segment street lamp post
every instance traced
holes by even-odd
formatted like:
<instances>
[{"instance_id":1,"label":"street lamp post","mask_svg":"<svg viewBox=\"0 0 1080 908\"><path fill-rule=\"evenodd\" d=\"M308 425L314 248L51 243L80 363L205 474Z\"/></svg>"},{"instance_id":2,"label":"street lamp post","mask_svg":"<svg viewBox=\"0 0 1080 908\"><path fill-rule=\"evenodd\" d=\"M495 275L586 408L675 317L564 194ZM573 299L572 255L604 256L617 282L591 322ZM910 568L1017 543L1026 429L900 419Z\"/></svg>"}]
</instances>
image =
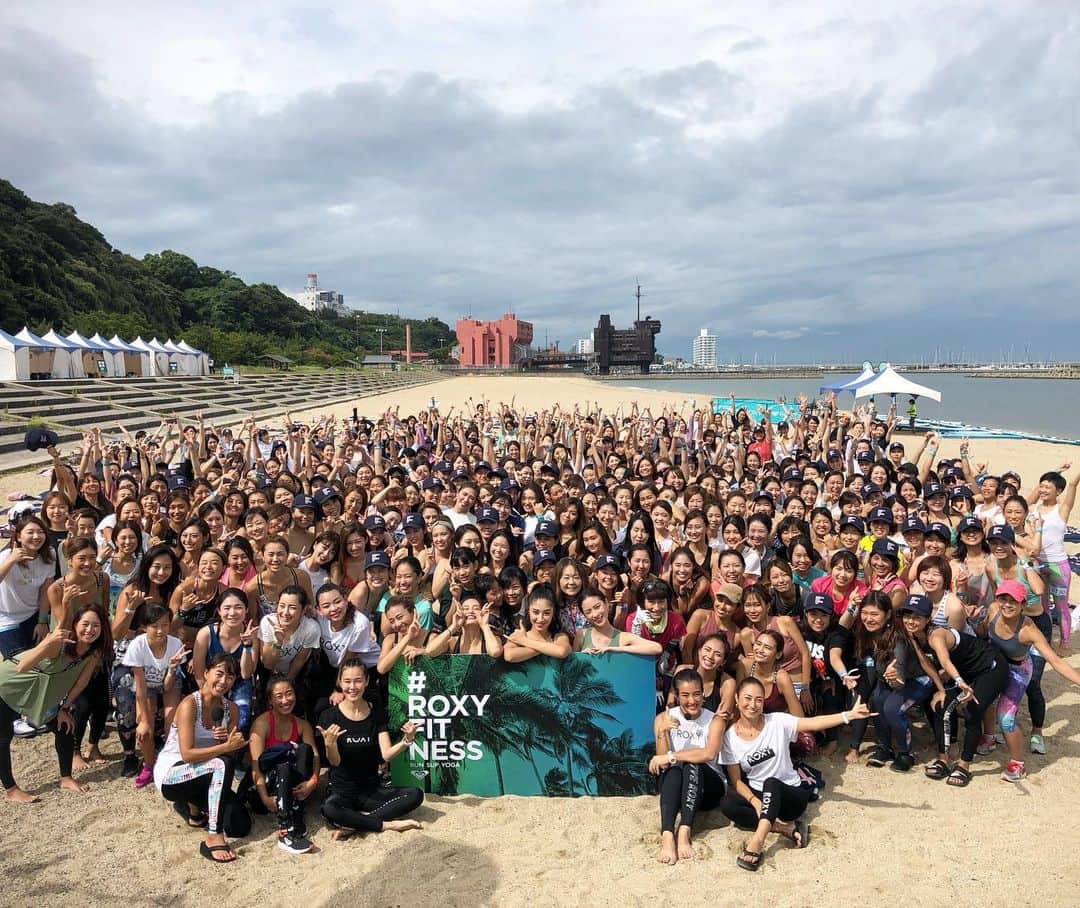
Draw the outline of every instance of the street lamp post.
<instances>
[{"instance_id":1,"label":"street lamp post","mask_svg":"<svg viewBox=\"0 0 1080 908\"><path fill-rule=\"evenodd\" d=\"M376 328L375 330L379 334L380 352L381 356L383 352L383 336L386 332L387 329L383 328Z\"/></svg>"}]
</instances>

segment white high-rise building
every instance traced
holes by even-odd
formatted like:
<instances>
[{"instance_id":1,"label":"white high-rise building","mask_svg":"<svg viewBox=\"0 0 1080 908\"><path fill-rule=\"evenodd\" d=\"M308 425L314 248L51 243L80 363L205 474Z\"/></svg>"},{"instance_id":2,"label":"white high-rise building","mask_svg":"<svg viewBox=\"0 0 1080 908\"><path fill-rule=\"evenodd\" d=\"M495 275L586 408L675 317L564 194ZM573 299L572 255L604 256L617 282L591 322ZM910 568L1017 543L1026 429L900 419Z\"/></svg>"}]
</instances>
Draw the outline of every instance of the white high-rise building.
<instances>
[{"instance_id":1,"label":"white high-rise building","mask_svg":"<svg viewBox=\"0 0 1080 908\"><path fill-rule=\"evenodd\" d=\"M344 296L336 291L319 289L316 273L308 273L305 289L293 297L306 308L312 311L331 311L341 314L345 314Z\"/></svg>"},{"instance_id":2,"label":"white high-rise building","mask_svg":"<svg viewBox=\"0 0 1080 908\"><path fill-rule=\"evenodd\" d=\"M692 352L692 362L695 367L706 368L717 368L717 337L709 334L707 328L701 328L698 336L693 339Z\"/></svg>"},{"instance_id":3,"label":"white high-rise building","mask_svg":"<svg viewBox=\"0 0 1080 908\"><path fill-rule=\"evenodd\" d=\"M590 355L594 352L593 341L591 337L577 340L574 346L574 353L578 355Z\"/></svg>"}]
</instances>

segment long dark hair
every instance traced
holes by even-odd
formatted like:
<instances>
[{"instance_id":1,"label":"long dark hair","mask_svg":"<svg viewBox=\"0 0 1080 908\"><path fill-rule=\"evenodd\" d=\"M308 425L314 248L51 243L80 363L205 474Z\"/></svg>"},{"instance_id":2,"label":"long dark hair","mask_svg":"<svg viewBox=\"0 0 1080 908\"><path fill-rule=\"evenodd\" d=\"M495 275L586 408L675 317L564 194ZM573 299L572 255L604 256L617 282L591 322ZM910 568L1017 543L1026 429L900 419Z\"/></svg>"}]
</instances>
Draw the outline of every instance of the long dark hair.
<instances>
[{"instance_id":1,"label":"long dark hair","mask_svg":"<svg viewBox=\"0 0 1080 908\"><path fill-rule=\"evenodd\" d=\"M529 610L532 604L541 600L548 601L552 604L553 612L552 620L548 630L552 637L562 632L561 624L559 618L559 608L555 592L550 584L544 583L535 586L528 594L525 601L525 609L522 618L522 626L526 631L531 630L532 624Z\"/></svg>"},{"instance_id":2,"label":"long dark hair","mask_svg":"<svg viewBox=\"0 0 1080 908\"><path fill-rule=\"evenodd\" d=\"M170 576L160 588L163 603L168 603L173 592L179 583L181 573L179 560L172 547L165 543L159 543L148 550L144 555L135 576L126 584L148 596L151 592L152 582L149 576L150 567L155 559L161 556L168 557L172 568Z\"/></svg>"},{"instance_id":3,"label":"long dark hair","mask_svg":"<svg viewBox=\"0 0 1080 908\"><path fill-rule=\"evenodd\" d=\"M872 634L865 627L862 621L858 620L855 625L855 653L860 662L871 656L877 666L885 666L892 659L896 640L896 630L891 599L884 593L876 590L867 593L861 604L861 609L869 605L877 608L885 614L885 622L880 630Z\"/></svg>"},{"instance_id":4,"label":"long dark hair","mask_svg":"<svg viewBox=\"0 0 1080 908\"><path fill-rule=\"evenodd\" d=\"M113 645L110 623L105 612L99 604L89 603L79 606L74 610L71 624L72 630L87 612L92 612L98 618L101 628L98 638L90 646L87 655L97 651L107 655L112 653ZM77 641L73 640L65 645L63 651L68 658L75 658Z\"/></svg>"}]
</instances>

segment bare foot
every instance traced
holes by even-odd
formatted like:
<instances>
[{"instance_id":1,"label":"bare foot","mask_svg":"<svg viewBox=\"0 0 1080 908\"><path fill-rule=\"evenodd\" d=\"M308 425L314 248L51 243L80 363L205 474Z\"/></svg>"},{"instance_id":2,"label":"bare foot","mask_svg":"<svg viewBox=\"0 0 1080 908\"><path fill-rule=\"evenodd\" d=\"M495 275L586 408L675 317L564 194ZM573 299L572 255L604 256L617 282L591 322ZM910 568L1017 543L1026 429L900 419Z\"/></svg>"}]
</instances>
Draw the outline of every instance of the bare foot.
<instances>
[{"instance_id":1,"label":"bare foot","mask_svg":"<svg viewBox=\"0 0 1080 908\"><path fill-rule=\"evenodd\" d=\"M857 749L849 749L845 756L845 763L854 765L859 763L859 754Z\"/></svg>"},{"instance_id":2,"label":"bare foot","mask_svg":"<svg viewBox=\"0 0 1080 908\"><path fill-rule=\"evenodd\" d=\"M674 834L666 831L662 833L661 848L657 859L661 864L673 865L678 862L678 857Z\"/></svg>"},{"instance_id":3,"label":"bare foot","mask_svg":"<svg viewBox=\"0 0 1080 908\"><path fill-rule=\"evenodd\" d=\"M383 831L390 831L401 832L422 829L421 824L417 821L410 818L405 820L395 820L383 821Z\"/></svg>"},{"instance_id":4,"label":"bare foot","mask_svg":"<svg viewBox=\"0 0 1080 908\"><path fill-rule=\"evenodd\" d=\"M86 760L92 765L102 765L109 762L108 758L101 752L97 745L91 745Z\"/></svg>"},{"instance_id":5,"label":"bare foot","mask_svg":"<svg viewBox=\"0 0 1080 908\"><path fill-rule=\"evenodd\" d=\"M354 833L353 830L339 828L332 831L331 835L332 841L344 841L352 837Z\"/></svg>"},{"instance_id":6,"label":"bare foot","mask_svg":"<svg viewBox=\"0 0 1080 908\"><path fill-rule=\"evenodd\" d=\"M679 860L691 860L696 856L691 841L691 829L686 826L680 826L678 830L677 841L677 855Z\"/></svg>"},{"instance_id":7,"label":"bare foot","mask_svg":"<svg viewBox=\"0 0 1080 908\"><path fill-rule=\"evenodd\" d=\"M38 803L41 799L32 795L15 786L4 791L4 800L11 803L28 804Z\"/></svg>"},{"instance_id":8,"label":"bare foot","mask_svg":"<svg viewBox=\"0 0 1080 908\"><path fill-rule=\"evenodd\" d=\"M61 789L78 793L84 793L89 791L89 785L81 784L71 777L62 777L59 781L59 786Z\"/></svg>"},{"instance_id":9,"label":"bare foot","mask_svg":"<svg viewBox=\"0 0 1080 908\"><path fill-rule=\"evenodd\" d=\"M72 773L75 775L82 774L90 769L90 764L84 759L80 753L76 753L73 757L72 764Z\"/></svg>"}]
</instances>

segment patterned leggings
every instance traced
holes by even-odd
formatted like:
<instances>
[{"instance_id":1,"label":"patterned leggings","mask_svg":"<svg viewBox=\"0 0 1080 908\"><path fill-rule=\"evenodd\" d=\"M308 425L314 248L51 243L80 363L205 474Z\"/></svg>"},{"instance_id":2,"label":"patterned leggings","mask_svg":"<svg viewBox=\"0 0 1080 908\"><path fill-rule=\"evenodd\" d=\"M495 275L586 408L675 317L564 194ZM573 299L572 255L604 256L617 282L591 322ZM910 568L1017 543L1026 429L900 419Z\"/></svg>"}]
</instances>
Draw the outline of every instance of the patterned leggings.
<instances>
[{"instance_id":1,"label":"patterned leggings","mask_svg":"<svg viewBox=\"0 0 1080 908\"><path fill-rule=\"evenodd\" d=\"M196 764L178 763L167 770L161 784L161 794L167 800L175 803L184 802L201 805L205 799L208 821L207 831L212 834L221 833L221 828L219 816L223 793L227 787L231 788L233 769L233 761L218 757Z\"/></svg>"},{"instance_id":2,"label":"patterned leggings","mask_svg":"<svg viewBox=\"0 0 1080 908\"><path fill-rule=\"evenodd\" d=\"M1071 630L1071 612L1069 608L1069 591L1072 573L1068 559L1063 559L1059 561L1046 563L1047 599L1057 613L1060 637L1063 646L1068 646Z\"/></svg>"},{"instance_id":3,"label":"patterned leggings","mask_svg":"<svg viewBox=\"0 0 1080 908\"><path fill-rule=\"evenodd\" d=\"M1032 676L1033 670L1032 660L1030 656L1021 664L1009 663L1008 679L1004 690L998 698L996 710L998 724L1002 733L1010 733L1016 731L1016 716L1021 702Z\"/></svg>"}]
</instances>

